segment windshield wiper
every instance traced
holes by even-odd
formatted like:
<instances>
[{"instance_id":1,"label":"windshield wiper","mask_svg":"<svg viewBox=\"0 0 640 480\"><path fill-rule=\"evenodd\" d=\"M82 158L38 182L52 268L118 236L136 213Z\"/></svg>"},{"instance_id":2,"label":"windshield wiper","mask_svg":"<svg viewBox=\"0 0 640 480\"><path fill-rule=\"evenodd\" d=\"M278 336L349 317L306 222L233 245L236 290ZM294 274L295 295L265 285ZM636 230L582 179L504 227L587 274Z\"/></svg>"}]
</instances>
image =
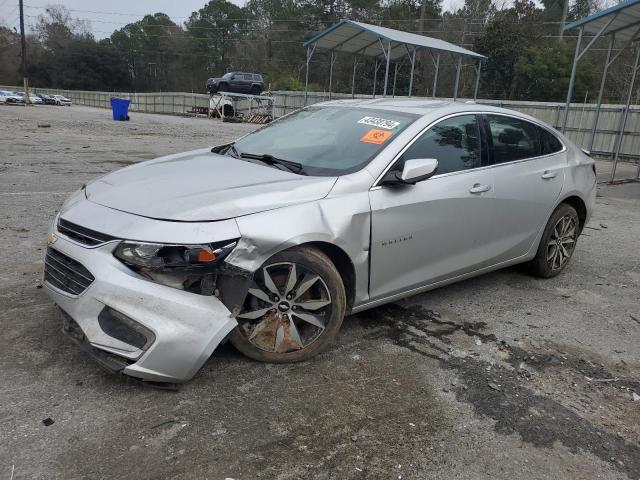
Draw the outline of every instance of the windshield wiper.
<instances>
[{"instance_id":1,"label":"windshield wiper","mask_svg":"<svg viewBox=\"0 0 640 480\"><path fill-rule=\"evenodd\" d=\"M280 165L284 167L291 172L299 174L306 175L303 165L299 163L275 157L269 154L263 154L241 153L240 156L242 158L253 159L258 160L271 165Z\"/></svg>"},{"instance_id":2,"label":"windshield wiper","mask_svg":"<svg viewBox=\"0 0 640 480\"><path fill-rule=\"evenodd\" d=\"M241 155L235 146L234 143L230 143L232 144L229 144L226 152L224 153L230 152L234 158L241 158Z\"/></svg>"}]
</instances>

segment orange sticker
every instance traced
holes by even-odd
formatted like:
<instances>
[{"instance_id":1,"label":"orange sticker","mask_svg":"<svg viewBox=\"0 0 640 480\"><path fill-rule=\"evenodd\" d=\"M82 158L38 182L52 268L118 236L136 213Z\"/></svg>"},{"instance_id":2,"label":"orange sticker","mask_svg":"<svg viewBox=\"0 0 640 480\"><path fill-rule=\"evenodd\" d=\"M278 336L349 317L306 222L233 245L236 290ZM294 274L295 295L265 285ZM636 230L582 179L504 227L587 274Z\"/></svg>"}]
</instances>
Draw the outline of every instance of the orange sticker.
<instances>
[{"instance_id":1,"label":"orange sticker","mask_svg":"<svg viewBox=\"0 0 640 480\"><path fill-rule=\"evenodd\" d=\"M361 143L362 142L376 144L382 144L391 136L393 132L377 129L371 129L360 138Z\"/></svg>"}]
</instances>

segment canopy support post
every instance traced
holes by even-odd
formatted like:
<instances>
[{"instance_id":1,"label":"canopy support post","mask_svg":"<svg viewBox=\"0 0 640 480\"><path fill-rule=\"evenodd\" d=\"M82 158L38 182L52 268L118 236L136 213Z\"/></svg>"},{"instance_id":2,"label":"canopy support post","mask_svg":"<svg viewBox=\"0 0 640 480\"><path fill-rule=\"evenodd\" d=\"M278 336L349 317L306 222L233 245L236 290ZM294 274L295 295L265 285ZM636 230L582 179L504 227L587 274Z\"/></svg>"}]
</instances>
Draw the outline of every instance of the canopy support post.
<instances>
[{"instance_id":1,"label":"canopy support post","mask_svg":"<svg viewBox=\"0 0 640 480\"><path fill-rule=\"evenodd\" d=\"M395 97L396 83L397 75L400 64L396 62L394 66L394 74L392 92L392 97Z\"/></svg>"},{"instance_id":2,"label":"canopy support post","mask_svg":"<svg viewBox=\"0 0 640 480\"><path fill-rule=\"evenodd\" d=\"M634 65L632 70L629 88L620 127L614 152L613 164L611 176L611 182L615 181L615 175L620 152L629 111L630 105L632 99L636 75L638 71L638 64L640 60L640 47L636 47L636 53Z\"/></svg>"},{"instance_id":3,"label":"canopy support post","mask_svg":"<svg viewBox=\"0 0 640 480\"><path fill-rule=\"evenodd\" d=\"M416 48L414 48L411 57L411 68L410 79L408 95L410 98L412 95L413 79L414 75L415 63L416 52Z\"/></svg>"},{"instance_id":4,"label":"canopy support post","mask_svg":"<svg viewBox=\"0 0 640 480\"><path fill-rule=\"evenodd\" d=\"M389 73L390 61L391 41L387 41L387 52L385 53L386 61L385 78L383 94L386 98L387 93L388 77Z\"/></svg>"},{"instance_id":5,"label":"canopy support post","mask_svg":"<svg viewBox=\"0 0 640 480\"><path fill-rule=\"evenodd\" d=\"M610 40L607 52L607 54L600 85L600 88L598 96L596 109L591 132L589 143L587 148L590 153L593 148L596 133L599 116L602 102L603 93L610 64L610 59L612 50L615 40L615 34L612 34Z\"/></svg>"},{"instance_id":6,"label":"canopy support post","mask_svg":"<svg viewBox=\"0 0 640 480\"><path fill-rule=\"evenodd\" d=\"M481 68L482 64L482 60L478 60L478 63L476 69L475 67L476 73L476 79L474 91L474 98L473 96L474 101L477 100L478 93L480 80Z\"/></svg>"},{"instance_id":7,"label":"canopy support post","mask_svg":"<svg viewBox=\"0 0 640 480\"><path fill-rule=\"evenodd\" d=\"M432 98L436 98L436 90L437 86L439 69L440 57L440 53L438 53L435 60L435 72L433 84Z\"/></svg>"},{"instance_id":8,"label":"canopy support post","mask_svg":"<svg viewBox=\"0 0 640 480\"><path fill-rule=\"evenodd\" d=\"M353 70L352 81L352 90L351 95L352 93L352 98L355 98L355 81L356 71L358 60L356 56L354 56Z\"/></svg>"},{"instance_id":9,"label":"canopy support post","mask_svg":"<svg viewBox=\"0 0 640 480\"><path fill-rule=\"evenodd\" d=\"M570 79L565 107L565 112L561 132L565 134L569 112L570 105L573 93L574 84L578 61L580 56L580 49L584 27L580 27L573 61Z\"/></svg>"},{"instance_id":10,"label":"canopy support post","mask_svg":"<svg viewBox=\"0 0 640 480\"><path fill-rule=\"evenodd\" d=\"M373 88L373 92L372 95L374 99L376 96L376 91L377 75L378 67L379 69L378 63L378 59L376 58L375 60Z\"/></svg>"},{"instance_id":11,"label":"canopy support post","mask_svg":"<svg viewBox=\"0 0 640 480\"><path fill-rule=\"evenodd\" d=\"M333 67L335 60L335 54L334 50L331 50L330 65L329 86L329 100L331 100L332 96L332 81Z\"/></svg>"},{"instance_id":12,"label":"canopy support post","mask_svg":"<svg viewBox=\"0 0 640 480\"><path fill-rule=\"evenodd\" d=\"M315 48L316 44L313 44L313 47L307 47L306 58L306 62L305 83L304 106L307 106L308 94L308 86L309 70L309 66L311 58L315 50Z\"/></svg>"},{"instance_id":13,"label":"canopy support post","mask_svg":"<svg viewBox=\"0 0 640 480\"><path fill-rule=\"evenodd\" d=\"M460 74L462 63L462 56L460 56L458 60L456 71L456 76L454 90L453 100L456 101L458 93Z\"/></svg>"}]
</instances>

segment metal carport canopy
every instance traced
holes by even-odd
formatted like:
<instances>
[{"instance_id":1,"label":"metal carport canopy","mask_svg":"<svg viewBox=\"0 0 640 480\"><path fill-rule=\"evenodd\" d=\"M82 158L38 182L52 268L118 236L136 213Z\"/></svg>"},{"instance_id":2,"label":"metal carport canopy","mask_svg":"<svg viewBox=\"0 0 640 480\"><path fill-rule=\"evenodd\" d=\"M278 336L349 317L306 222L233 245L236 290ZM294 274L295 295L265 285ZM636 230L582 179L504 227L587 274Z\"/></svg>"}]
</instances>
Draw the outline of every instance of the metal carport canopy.
<instances>
[{"instance_id":1,"label":"metal carport canopy","mask_svg":"<svg viewBox=\"0 0 640 480\"><path fill-rule=\"evenodd\" d=\"M618 4L566 25L563 30L579 29L568 89L562 131L566 131L567 124L578 63L599 38L609 38L606 60L604 63L595 116L592 126L588 149L592 151L608 70L612 63L626 50L640 40L640 0L627 0ZM614 148L611 181L615 181L615 174L633 93L636 75L640 69L640 46L636 46L635 62L633 66L624 109ZM612 56L613 47L616 42L622 42L621 48ZM592 36L586 46L582 47L582 38L586 35ZM636 174L636 179L640 177L640 162Z\"/></svg>"},{"instance_id":2,"label":"metal carport canopy","mask_svg":"<svg viewBox=\"0 0 640 480\"><path fill-rule=\"evenodd\" d=\"M640 27L640 0L628 0L621 3L566 25L563 30L571 30L578 27L583 27L583 33L590 35L607 35L615 33L616 39L624 41L631 39L639 33Z\"/></svg>"},{"instance_id":3,"label":"metal carport canopy","mask_svg":"<svg viewBox=\"0 0 640 480\"><path fill-rule=\"evenodd\" d=\"M416 48L423 48L440 52L446 52L485 60L486 57L443 40L416 34L350 20L343 19L304 43L304 47L308 47L314 44L318 48L368 56L385 56L382 39L392 43L391 60L396 60L408 53L400 47L404 46Z\"/></svg>"},{"instance_id":4,"label":"metal carport canopy","mask_svg":"<svg viewBox=\"0 0 640 480\"><path fill-rule=\"evenodd\" d=\"M454 95L454 100L457 96L459 80L463 57L469 57L477 61L476 72L476 83L474 99L478 89L481 63L486 57L482 55L439 39L346 19L342 19L304 43L307 53L305 87L305 105L308 83L309 63L316 48L331 51L329 85L329 94L331 98L332 74L336 51L354 55L352 95L355 87L355 75L358 55L377 58L374 77L374 97L379 58L386 60L384 91L383 95L387 95L387 86L390 62L395 61L407 55L411 65L411 71L409 91L411 97L416 55L417 50L428 50L431 54L435 70L433 96L435 96L440 57L440 53L449 53L458 57ZM396 64L394 78L394 95L395 93L395 77L400 65Z\"/></svg>"}]
</instances>

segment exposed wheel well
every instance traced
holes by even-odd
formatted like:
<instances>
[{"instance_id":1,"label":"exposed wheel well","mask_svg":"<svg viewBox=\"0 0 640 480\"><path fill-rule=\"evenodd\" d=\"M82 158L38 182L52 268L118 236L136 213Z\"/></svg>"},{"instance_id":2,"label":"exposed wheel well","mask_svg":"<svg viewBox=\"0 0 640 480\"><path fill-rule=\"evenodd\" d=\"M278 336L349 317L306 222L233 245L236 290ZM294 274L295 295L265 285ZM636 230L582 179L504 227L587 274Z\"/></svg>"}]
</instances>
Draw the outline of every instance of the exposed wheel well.
<instances>
[{"instance_id":1,"label":"exposed wheel well","mask_svg":"<svg viewBox=\"0 0 640 480\"><path fill-rule=\"evenodd\" d=\"M576 211L578 215L580 225L580 231L582 231L585 225L587 214L586 206L584 202L580 197L576 196L571 196L565 199L564 199L562 203L565 203L573 207Z\"/></svg>"},{"instance_id":2,"label":"exposed wheel well","mask_svg":"<svg viewBox=\"0 0 640 480\"><path fill-rule=\"evenodd\" d=\"M315 247L329 257L336 267L342 279L345 289L347 304L347 312L350 312L354 304L356 279L355 274L355 269L351 260L347 253L339 247L330 243L322 242L310 242L303 245Z\"/></svg>"}]
</instances>

